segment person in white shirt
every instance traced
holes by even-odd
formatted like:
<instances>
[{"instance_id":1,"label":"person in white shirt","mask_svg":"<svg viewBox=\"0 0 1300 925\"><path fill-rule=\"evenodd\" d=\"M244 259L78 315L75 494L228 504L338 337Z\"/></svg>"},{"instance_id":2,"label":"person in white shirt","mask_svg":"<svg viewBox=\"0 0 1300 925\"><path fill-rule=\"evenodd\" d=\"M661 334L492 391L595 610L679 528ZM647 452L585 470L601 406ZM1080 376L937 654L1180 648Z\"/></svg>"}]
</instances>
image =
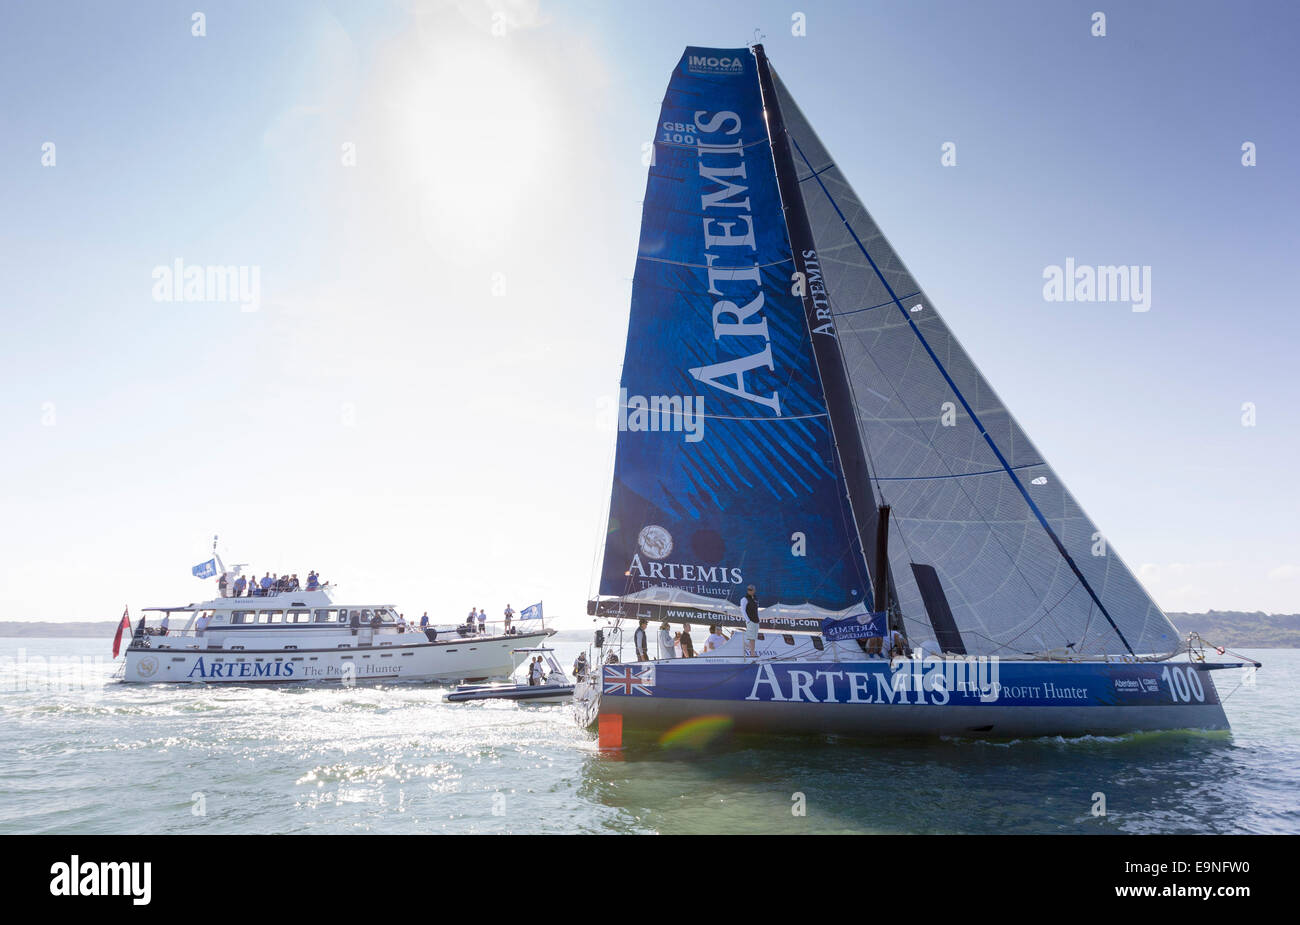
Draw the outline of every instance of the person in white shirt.
<instances>
[{"instance_id":1,"label":"person in white shirt","mask_svg":"<svg viewBox=\"0 0 1300 925\"><path fill-rule=\"evenodd\" d=\"M164 613L164 616L161 621L160 628L161 630L160 635L164 636L168 635L169 629L169 613Z\"/></svg>"},{"instance_id":2,"label":"person in white shirt","mask_svg":"<svg viewBox=\"0 0 1300 925\"><path fill-rule=\"evenodd\" d=\"M486 614L485 609L479 611L477 619L478 619L478 630L480 635L485 635L487 631L486 626Z\"/></svg>"},{"instance_id":3,"label":"person in white shirt","mask_svg":"<svg viewBox=\"0 0 1300 925\"><path fill-rule=\"evenodd\" d=\"M209 614L203 613L198 618L196 622L196 635L202 637L209 623Z\"/></svg>"},{"instance_id":4,"label":"person in white shirt","mask_svg":"<svg viewBox=\"0 0 1300 925\"><path fill-rule=\"evenodd\" d=\"M901 656L905 654L905 643L902 634L896 629L891 629L887 631L885 639L885 653L888 657Z\"/></svg>"},{"instance_id":5,"label":"person in white shirt","mask_svg":"<svg viewBox=\"0 0 1300 925\"><path fill-rule=\"evenodd\" d=\"M710 625L710 635L707 637L704 651L716 651L728 641L728 637L721 633L719 626L715 625Z\"/></svg>"},{"instance_id":6,"label":"person in white shirt","mask_svg":"<svg viewBox=\"0 0 1300 925\"><path fill-rule=\"evenodd\" d=\"M666 659L673 658L677 656L675 641L671 631L670 624L666 621L661 624L658 636L660 659Z\"/></svg>"}]
</instances>

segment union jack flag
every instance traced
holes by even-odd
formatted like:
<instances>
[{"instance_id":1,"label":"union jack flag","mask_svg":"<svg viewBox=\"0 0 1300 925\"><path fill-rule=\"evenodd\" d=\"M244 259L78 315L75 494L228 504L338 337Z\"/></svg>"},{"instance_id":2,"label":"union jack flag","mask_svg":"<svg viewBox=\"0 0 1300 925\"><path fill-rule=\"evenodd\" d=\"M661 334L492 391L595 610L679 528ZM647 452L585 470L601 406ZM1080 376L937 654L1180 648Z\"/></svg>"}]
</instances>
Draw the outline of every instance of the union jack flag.
<instances>
[{"instance_id":1,"label":"union jack flag","mask_svg":"<svg viewBox=\"0 0 1300 925\"><path fill-rule=\"evenodd\" d=\"M604 666L604 693L631 695L635 693L649 695L653 693L651 689L653 683L653 668L638 669L633 667L615 666Z\"/></svg>"}]
</instances>

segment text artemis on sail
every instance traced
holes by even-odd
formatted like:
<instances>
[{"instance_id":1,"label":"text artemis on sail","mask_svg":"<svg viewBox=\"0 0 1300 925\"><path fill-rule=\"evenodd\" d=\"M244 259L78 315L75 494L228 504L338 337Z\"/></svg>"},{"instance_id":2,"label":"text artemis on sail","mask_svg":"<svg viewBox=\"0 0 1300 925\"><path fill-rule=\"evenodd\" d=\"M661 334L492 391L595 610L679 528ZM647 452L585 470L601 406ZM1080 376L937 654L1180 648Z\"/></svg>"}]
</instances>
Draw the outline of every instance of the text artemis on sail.
<instances>
[{"instance_id":1,"label":"text artemis on sail","mask_svg":"<svg viewBox=\"0 0 1300 925\"><path fill-rule=\"evenodd\" d=\"M732 257L726 266L715 266L719 249L746 248L757 251L756 238L747 187L731 180L747 178L740 116L731 110L713 113L697 111L694 115L698 131L697 146L700 176L719 185L715 190L702 193L704 252L709 295L727 297L715 302L711 313L715 342L727 338L763 338L763 348L748 355L688 370L693 377L705 384L781 414L778 392L766 396L748 391L744 374L759 367L774 370L768 323L762 314L764 299L759 268L753 264L736 266ZM721 286L740 284L754 289L743 306L736 301L737 293L722 291ZM732 142L707 143L704 136L736 136ZM743 226L743 233L733 233L738 226ZM722 380L734 378L734 385Z\"/></svg>"}]
</instances>

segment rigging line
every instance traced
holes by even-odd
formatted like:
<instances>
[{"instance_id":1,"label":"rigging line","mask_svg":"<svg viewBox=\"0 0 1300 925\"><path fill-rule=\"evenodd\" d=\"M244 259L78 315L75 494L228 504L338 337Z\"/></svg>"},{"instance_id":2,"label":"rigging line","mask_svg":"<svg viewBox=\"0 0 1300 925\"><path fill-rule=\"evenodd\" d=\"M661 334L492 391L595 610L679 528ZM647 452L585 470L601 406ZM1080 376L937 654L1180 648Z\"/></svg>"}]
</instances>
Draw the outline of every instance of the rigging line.
<instances>
[{"instance_id":1,"label":"rigging line","mask_svg":"<svg viewBox=\"0 0 1300 925\"><path fill-rule=\"evenodd\" d=\"M965 478L969 477L1003 473L1003 469L999 468L973 472L955 473L950 472L945 475L919 476L905 477L900 476L892 477L878 476L876 481L903 482ZM1018 470L1045 465L1042 463L1030 463L1012 467ZM919 423L913 418L914 423Z\"/></svg>"},{"instance_id":2,"label":"rigging line","mask_svg":"<svg viewBox=\"0 0 1300 925\"><path fill-rule=\"evenodd\" d=\"M832 313L834 317L844 317L892 305L893 301L886 301L879 304L856 309L850 309L843 311ZM920 295L922 291L918 290L914 292L900 297L903 299L910 299Z\"/></svg>"},{"instance_id":3,"label":"rigging line","mask_svg":"<svg viewBox=\"0 0 1300 925\"><path fill-rule=\"evenodd\" d=\"M757 141L746 143L741 140L736 145L725 145L725 146L690 144L666 141L657 139L653 142L656 147L661 146L674 149L689 150L697 153L702 146L705 150L701 153L707 154L712 153L734 153L732 149L739 147L744 150L767 143L766 135Z\"/></svg>"},{"instance_id":4,"label":"rigging line","mask_svg":"<svg viewBox=\"0 0 1300 925\"><path fill-rule=\"evenodd\" d=\"M1021 579L1031 594L1041 599L1041 596L1027 576L1020 568L1015 558L1002 542L989 520L981 515L978 506L962 484L954 481L979 522L989 529L989 534L1008 560L1010 566ZM884 373L871 350L867 348L860 335L854 332L847 332L862 342L864 355L876 369L882 381L889 382L895 397L910 421L920 430L921 424L899 391ZM869 442L863 437L862 442L867 453L873 480L883 502L885 498L883 487L880 483L881 479L875 475L877 471L870 449ZM954 479L958 477L952 470L945 455L936 448L932 447L942 465L948 470L948 477ZM916 563L905 533L900 527L897 533L902 540L909 562ZM849 377L849 387L857 407L856 389ZM828 290L827 295L828 302L832 297Z\"/></svg>"},{"instance_id":5,"label":"rigging line","mask_svg":"<svg viewBox=\"0 0 1300 925\"><path fill-rule=\"evenodd\" d=\"M649 261L674 266L685 267L695 269L710 269L716 271L727 271L731 270L748 272L756 269L761 270L787 263L793 263L793 257L786 258L766 263L747 266L724 267L680 261L646 255L638 254L636 259Z\"/></svg>"},{"instance_id":6,"label":"rigging line","mask_svg":"<svg viewBox=\"0 0 1300 925\"><path fill-rule=\"evenodd\" d=\"M813 413L799 415L755 416L723 415L701 412L692 416L712 420L721 420L751 422L768 422L773 423L821 418L828 417L827 412ZM684 417L687 412L661 408L657 410L661 416L678 417ZM655 410L651 408L637 409L625 404L620 404L619 407L625 410Z\"/></svg>"},{"instance_id":7,"label":"rigging line","mask_svg":"<svg viewBox=\"0 0 1300 925\"><path fill-rule=\"evenodd\" d=\"M822 181L819 175L816 180L855 242L890 295L914 333L977 427L1022 496L1054 543L1059 553L1079 579L1130 654L1137 655L1086 578L1023 485L942 363L901 302ZM809 164L796 139L786 133L807 164Z\"/></svg>"}]
</instances>

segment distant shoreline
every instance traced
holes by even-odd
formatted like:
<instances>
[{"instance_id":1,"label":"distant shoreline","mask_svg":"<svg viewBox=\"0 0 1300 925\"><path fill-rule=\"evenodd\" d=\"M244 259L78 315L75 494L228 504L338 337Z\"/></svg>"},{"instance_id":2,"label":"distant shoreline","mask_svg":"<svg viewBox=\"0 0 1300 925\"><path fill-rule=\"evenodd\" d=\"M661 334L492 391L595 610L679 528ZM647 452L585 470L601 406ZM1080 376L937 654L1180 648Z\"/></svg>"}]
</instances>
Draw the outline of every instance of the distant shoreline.
<instances>
[{"instance_id":1,"label":"distant shoreline","mask_svg":"<svg viewBox=\"0 0 1300 925\"><path fill-rule=\"evenodd\" d=\"M1242 648L1300 648L1300 614L1266 614L1261 612L1211 611L1204 613L1167 613L1182 634L1197 632L1211 645ZM118 625L116 621L0 621L0 637L17 638L112 638Z\"/></svg>"}]
</instances>

